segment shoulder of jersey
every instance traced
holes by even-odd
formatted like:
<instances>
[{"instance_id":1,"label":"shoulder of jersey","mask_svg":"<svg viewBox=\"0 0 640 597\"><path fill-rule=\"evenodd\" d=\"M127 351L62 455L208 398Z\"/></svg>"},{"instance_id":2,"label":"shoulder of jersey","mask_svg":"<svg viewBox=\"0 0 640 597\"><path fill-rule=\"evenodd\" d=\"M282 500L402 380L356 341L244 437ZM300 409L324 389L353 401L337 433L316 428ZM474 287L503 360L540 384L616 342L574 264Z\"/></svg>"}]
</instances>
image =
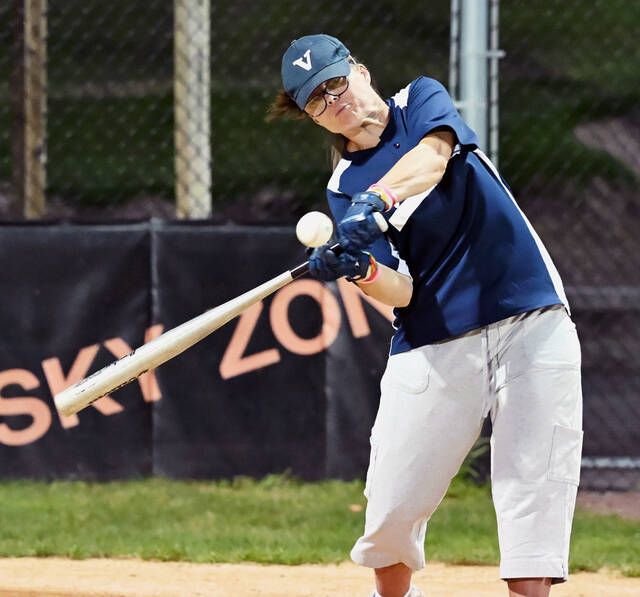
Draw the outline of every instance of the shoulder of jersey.
<instances>
[{"instance_id":1,"label":"shoulder of jersey","mask_svg":"<svg viewBox=\"0 0 640 597\"><path fill-rule=\"evenodd\" d=\"M436 88L442 86L437 80L424 76L420 76L409 83L390 98L393 102L394 106L402 109L407 107L411 93L423 88L434 87Z\"/></svg>"}]
</instances>

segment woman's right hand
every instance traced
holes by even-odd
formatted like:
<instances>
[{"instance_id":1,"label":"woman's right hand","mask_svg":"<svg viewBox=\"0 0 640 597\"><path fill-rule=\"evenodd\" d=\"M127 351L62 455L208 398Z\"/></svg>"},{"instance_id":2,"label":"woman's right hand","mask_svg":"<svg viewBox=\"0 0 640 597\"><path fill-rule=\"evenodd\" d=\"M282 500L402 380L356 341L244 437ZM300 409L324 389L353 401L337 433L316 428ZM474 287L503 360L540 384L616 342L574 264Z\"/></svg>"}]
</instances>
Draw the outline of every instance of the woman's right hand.
<instances>
[{"instance_id":1,"label":"woman's right hand","mask_svg":"<svg viewBox=\"0 0 640 597\"><path fill-rule=\"evenodd\" d=\"M370 254L363 251L348 252L344 251L338 254L333 251L330 244L326 244L313 250L309 258L309 273L314 277L326 281L332 281L345 276L351 281L356 281L366 278L371 262L371 258Z\"/></svg>"}]
</instances>

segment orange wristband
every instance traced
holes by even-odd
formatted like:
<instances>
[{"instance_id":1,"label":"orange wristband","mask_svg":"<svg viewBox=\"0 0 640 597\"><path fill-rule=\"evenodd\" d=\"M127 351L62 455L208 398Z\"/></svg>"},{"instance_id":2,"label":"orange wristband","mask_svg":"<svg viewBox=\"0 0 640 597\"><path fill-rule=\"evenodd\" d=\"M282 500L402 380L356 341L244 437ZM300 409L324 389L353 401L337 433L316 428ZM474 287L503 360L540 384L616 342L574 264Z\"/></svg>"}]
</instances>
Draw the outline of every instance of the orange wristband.
<instances>
[{"instance_id":1,"label":"orange wristband","mask_svg":"<svg viewBox=\"0 0 640 597\"><path fill-rule=\"evenodd\" d=\"M370 265L367 274L365 278L361 280L357 280L357 283L362 284L369 284L375 282L378 277L380 273L380 269L375 258L371 255L369 255Z\"/></svg>"}]
</instances>

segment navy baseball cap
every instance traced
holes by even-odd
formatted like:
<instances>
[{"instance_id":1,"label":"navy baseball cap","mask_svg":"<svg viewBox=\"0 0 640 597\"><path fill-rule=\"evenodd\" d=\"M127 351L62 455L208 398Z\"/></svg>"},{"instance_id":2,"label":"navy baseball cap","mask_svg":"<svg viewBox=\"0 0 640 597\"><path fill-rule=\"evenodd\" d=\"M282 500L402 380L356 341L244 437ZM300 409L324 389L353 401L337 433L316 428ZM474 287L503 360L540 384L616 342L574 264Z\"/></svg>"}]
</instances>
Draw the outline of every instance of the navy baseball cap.
<instances>
[{"instance_id":1,"label":"navy baseball cap","mask_svg":"<svg viewBox=\"0 0 640 597\"><path fill-rule=\"evenodd\" d=\"M309 97L315 88L322 83L334 77L347 76L350 72L350 65L347 59L350 53L343 43L331 36L324 34L317 34L300 38L293 41L283 56L281 71L284 90L296 103L300 109L304 109Z\"/></svg>"}]
</instances>

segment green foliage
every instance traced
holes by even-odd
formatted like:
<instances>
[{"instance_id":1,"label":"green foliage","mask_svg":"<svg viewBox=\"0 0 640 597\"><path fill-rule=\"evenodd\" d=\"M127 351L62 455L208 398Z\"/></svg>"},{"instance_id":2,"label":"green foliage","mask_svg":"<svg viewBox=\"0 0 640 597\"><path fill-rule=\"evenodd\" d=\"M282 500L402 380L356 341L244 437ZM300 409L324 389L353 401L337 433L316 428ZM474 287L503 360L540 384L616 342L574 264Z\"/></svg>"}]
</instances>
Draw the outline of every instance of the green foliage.
<instances>
[{"instance_id":1,"label":"green foliage","mask_svg":"<svg viewBox=\"0 0 640 597\"><path fill-rule=\"evenodd\" d=\"M341 37L372 70L382 94L388 96L422 73L448 82L450 1L442 0L424 5L408 0L376 2L354 1L346 9L334 3L317 2L310 5L291 1L238 0L212 9L212 160L214 199L218 208L253 200L258 195L292 199L303 208L321 204L329 171L321 132L310 123L288 122L266 124L264 114L279 85L279 56L293 37L321 31ZM48 55L49 113L49 192L86 205L115 204L142 195L174 199L173 100L173 16L171 3L116 0L106 3L69 0L50 6ZM640 44L635 43L639 12L626 0L548 0L527 3L521 0L500 4L500 46L507 52L500 64L500 162L502 173L517 193L534 182L537 188L555 189L564 184L582 184L596 176L632 185L635 179L625 166L606 153L586 147L575 136L576 125L629 114L640 102L637 69L640 58ZM10 179L11 116L7 101L0 111L0 179ZM0 58L0 92L9 100L10 60ZM10 20L7 6L0 13Z\"/></svg>"},{"instance_id":2,"label":"green foliage","mask_svg":"<svg viewBox=\"0 0 640 597\"><path fill-rule=\"evenodd\" d=\"M160 560L185 560L197 562L327 563L345 560L354 541L362 531L364 500L362 482L329 481L305 483L286 475L269 475L261 480L242 477L215 482L173 481L156 478L138 481L104 483L66 482L43 483L26 481L0 483L0 556L60 556L74 558L103 557L135 557ZM472 483L459 476L453 481L447 496L429 524L427 554L430 559L452 563L497 564L498 558L495 517L488 486ZM574 570L595 570L603 566L620 569L625 575L640 576L640 522L626 521L614 516L600 516L579 511L576 517L572 553L572 565Z\"/></svg>"},{"instance_id":3,"label":"green foliage","mask_svg":"<svg viewBox=\"0 0 640 597\"><path fill-rule=\"evenodd\" d=\"M490 438L481 435L477 440L475 444L466 457L458 473L457 479L468 481L480 482L482 479L482 459L490 452Z\"/></svg>"},{"instance_id":4,"label":"green foliage","mask_svg":"<svg viewBox=\"0 0 640 597\"><path fill-rule=\"evenodd\" d=\"M577 125L606 118L629 115L640 100L640 90L636 65L640 60L640 45L625 42L634 38L640 14L631 10L626 0L598 0L586 3L581 0L565 0L557 2L547 0L543 2L501 2L500 46L507 52L500 69L500 151L502 172L516 191L535 180L537 184L550 188L561 186L572 180L581 184L596 176L633 185L634 177L625 166L604 152L586 147L575 136L574 130Z\"/></svg>"},{"instance_id":5,"label":"green foliage","mask_svg":"<svg viewBox=\"0 0 640 597\"><path fill-rule=\"evenodd\" d=\"M174 182L172 137L173 131L172 99L169 94L159 97L90 99L52 99L49 105L49 153L48 186L50 191L89 205L113 204L136 195L149 194L172 199Z\"/></svg>"}]
</instances>

